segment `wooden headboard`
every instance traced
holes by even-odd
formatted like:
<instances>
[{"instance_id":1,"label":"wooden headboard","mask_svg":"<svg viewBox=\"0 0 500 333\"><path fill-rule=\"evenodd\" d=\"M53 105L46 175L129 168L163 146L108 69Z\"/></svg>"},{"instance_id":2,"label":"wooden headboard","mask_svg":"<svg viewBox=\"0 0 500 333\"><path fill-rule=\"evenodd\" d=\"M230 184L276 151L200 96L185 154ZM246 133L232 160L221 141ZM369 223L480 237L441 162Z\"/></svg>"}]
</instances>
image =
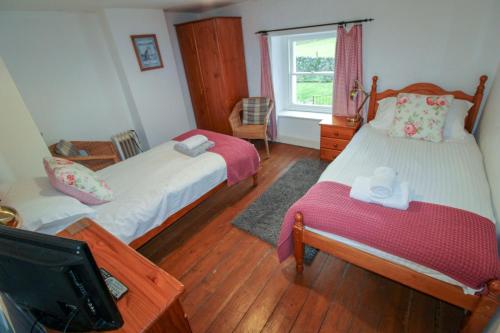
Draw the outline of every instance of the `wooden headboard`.
<instances>
[{"instance_id":1,"label":"wooden headboard","mask_svg":"<svg viewBox=\"0 0 500 333\"><path fill-rule=\"evenodd\" d=\"M479 110L483 96L485 84L488 78L486 75L482 75L479 80L479 84L474 95L467 94L462 91L448 91L436 85L429 83L415 83L399 90L390 89L377 93L377 86L378 76L373 76L372 81L372 85L370 95L370 100L367 121L374 119L377 111L378 105L377 101L389 97L395 97L400 93L410 93L430 95L453 95L457 99L467 100L473 104L468 113L468 115L465 121L465 129L470 132L472 132Z\"/></svg>"}]
</instances>

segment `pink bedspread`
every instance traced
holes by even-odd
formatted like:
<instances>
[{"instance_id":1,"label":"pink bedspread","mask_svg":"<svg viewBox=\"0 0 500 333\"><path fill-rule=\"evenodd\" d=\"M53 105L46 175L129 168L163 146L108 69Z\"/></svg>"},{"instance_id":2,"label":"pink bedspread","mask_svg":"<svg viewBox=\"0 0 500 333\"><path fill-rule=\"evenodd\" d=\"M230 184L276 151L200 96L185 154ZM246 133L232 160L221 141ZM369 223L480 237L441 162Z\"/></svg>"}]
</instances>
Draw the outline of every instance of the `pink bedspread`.
<instances>
[{"instance_id":1,"label":"pink bedspread","mask_svg":"<svg viewBox=\"0 0 500 333\"><path fill-rule=\"evenodd\" d=\"M302 212L306 226L338 235L367 245L438 271L472 288L479 289L490 280L500 277L500 264L497 249L495 226L490 220L470 212L445 206L413 201L407 211L392 209L355 200L349 197L350 187L334 182L320 182L315 185L298 201L288 210L283 223L278 244L278 254L281 261L287 258L293 251L292 231L295 213Z\"/></svg>"},{"instance_id":2,"label":"pink bedspread","mask_svg":"<svg viewBox=\"0 0 500 333\"><path fill-rule=\"evenodd\" d=\"M172 140L181 141L198 134L206 136L210 140L215 142L215 146L208 150L222 156L226 162L227 168L227 179L228 185L233 185L253 175L257 172L260 165L260 157L254 146L250 143L241 139L234 137L206 130L196 129L180 135Z\"/></svg>"}]
</instances>

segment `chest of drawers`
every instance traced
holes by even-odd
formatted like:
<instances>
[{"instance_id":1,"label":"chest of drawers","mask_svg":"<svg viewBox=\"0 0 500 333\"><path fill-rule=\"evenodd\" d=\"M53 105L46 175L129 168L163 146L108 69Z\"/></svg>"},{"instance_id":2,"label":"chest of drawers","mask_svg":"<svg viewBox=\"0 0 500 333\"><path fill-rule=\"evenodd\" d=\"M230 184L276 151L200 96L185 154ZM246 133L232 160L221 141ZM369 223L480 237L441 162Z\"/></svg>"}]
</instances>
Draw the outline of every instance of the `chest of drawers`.
<instances>
[{"instance_id":1,"label":"chest of drawers","mask_svg":"<svg viewBox=\"0 0 500 333\"><path fill-rule=\"evenodd\" d=\"M333 116L327 120L323 120L320 124L321 133L320 144L320 157L322 160L331 161L337 157L344 149L348 144L356 132L361 127L361 122L351 123L353 122L348 122L346 117Z\"/></svg>"}]
</instances>

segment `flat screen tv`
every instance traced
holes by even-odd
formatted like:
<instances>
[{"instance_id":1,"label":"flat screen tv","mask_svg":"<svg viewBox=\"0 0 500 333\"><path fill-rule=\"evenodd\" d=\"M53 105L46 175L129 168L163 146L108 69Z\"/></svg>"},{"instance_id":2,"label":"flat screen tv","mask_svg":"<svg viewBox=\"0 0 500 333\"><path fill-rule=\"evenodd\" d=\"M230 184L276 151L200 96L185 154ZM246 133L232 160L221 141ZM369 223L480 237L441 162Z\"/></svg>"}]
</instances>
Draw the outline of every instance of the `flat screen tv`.
<instances>
[{"instance_id":1,"label":"flat screen tv","mask_svg":"<svg viewBox=\"0 0 500 333\"><path fill-rule=\"evenodd\" d=\"M123 325L123 320L98 268L88 246L85 242L0 226L0 291L8 294L16 303L19 307L33 315L38 322L48 328L63 331L81 332L86 331L103 331L117 329Z\"/></svg>"}]
</instances>

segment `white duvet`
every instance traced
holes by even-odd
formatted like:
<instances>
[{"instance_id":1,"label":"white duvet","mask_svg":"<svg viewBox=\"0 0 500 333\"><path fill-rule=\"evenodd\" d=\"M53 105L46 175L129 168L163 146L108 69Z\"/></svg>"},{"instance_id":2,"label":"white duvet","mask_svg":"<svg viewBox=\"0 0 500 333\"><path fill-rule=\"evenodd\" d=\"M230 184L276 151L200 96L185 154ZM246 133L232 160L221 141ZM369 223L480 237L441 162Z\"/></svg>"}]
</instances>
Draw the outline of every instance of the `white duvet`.
<instances>
[{"instance_id":1,"label":"white duvet","mask_svg":"<svg viewBox=\"0 0 500 333\"><path fill-rule=\"evenodd\" d=\"M400 138L392 138L387 136L386 132L375 129L369 125L364 125L343 152L329 165L318 181L333 181L351 186L356 176L371 176L374 169L380 166L388 166L397 170L399 179L408 181L412 190L412 199L419 201L444 205L469 211L487 218L495 223L491 202L490 191L485 172L481 153L473 136L468 134L464 142L448 142L438 143ZM329 233L306 227L309 230L394 262L443 281L462 287L465 293L474 293L475 291L443 274L412 262L348 239Z\"/></svg>"},{"instance_id":2,"label":"white duvet","mask_svg":"<svg viewBox=\"0 0 500 333\"><path fill-rule=\"evenodd\" d=\"M92 207L96 210L96 222L125 243L129 243L165 221L168 217L196 200L219 184L226 180L227 176L225 160L219 155L208 151L194 158L183 155L172 149L176 141L170 141L143 153L97 172L100 178L106 182L113 191L115 198L112 202Z\"/></svg>"}]
</instances>

